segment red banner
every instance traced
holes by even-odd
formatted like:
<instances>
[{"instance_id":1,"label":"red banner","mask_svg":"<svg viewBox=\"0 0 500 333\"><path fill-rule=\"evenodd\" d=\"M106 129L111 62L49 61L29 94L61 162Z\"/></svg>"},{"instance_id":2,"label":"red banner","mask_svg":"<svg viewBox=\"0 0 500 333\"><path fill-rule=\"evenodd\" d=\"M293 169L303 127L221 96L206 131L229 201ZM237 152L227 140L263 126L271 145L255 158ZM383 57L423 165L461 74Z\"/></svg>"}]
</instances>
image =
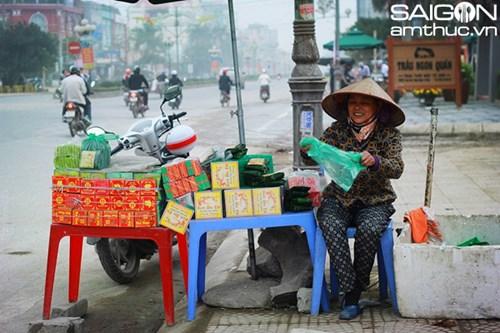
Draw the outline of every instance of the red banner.
<instances>
[{"instance_id":1,"label":"red banner","mask_svg":"<svg viewBox=\"0 0 500 333\"><path fill-rule=\"evenodd\" d=\"M82 48L81 51L83 66L86 69L92 69L94 66L94 58L93 49L91 48Z\"/></svg>"}]
</instances>

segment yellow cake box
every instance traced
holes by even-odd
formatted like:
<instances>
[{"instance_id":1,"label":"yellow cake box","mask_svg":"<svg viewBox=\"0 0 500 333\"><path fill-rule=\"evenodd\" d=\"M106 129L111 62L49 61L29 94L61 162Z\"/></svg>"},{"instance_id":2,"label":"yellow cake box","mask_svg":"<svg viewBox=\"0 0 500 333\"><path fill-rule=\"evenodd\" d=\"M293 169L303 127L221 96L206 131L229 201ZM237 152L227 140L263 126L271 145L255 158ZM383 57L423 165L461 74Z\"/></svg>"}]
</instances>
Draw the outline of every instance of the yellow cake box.
<instances>
[{"instance_id":1,"label":"yellow cake box","mask_svg":"<svg viewBox=\"0 0 500 333\"><path fill-rule=\"evenodd\" d=\"M204 219L221 218L223 217L222 204L222 191L202 191L194 193L195 214L196 219Z\"/></svg>"},{"instance_id":2,"label":"yellow cake box","mask_svg":"<svg viewBox=\"0 0 500 333\"><path fill-rule=\"evenodd\" d=\"M225 190L224 193L225 208L226 212L226 217L251 216L253 215L253 208L252 189L236 189L234 190Z\"/></svg>"},{"instance_id":3,"label":"yellow cake box","mask_svg":"<svg viewBox=\"0 0 500 333\"><path fill-rule=\"evenodd\" d=\"M271 187L269 188L258 188L252 189L252 193L254 209L254 215L278 215L282 213L281 196L281 191L280 187Z\"/></svg>"},{"instance_id":4,"label":"yellow cake box","mask_svg":"<svg viewBox=\"0 0 500 333\"><path fill-rule=\"evenodd\" d=\"M191 209L183 206L173 201L169 201L160 220L160 225L161 225L181 234L185 234L188 225L193 215L194 211Z\"/></svg>"},{"instance_id":5,"label":"yellow cake box","mask_svg":"<svg viewBox=\"0 0 500 333\"><path fill-rule=\"evenodd\" d=\"M239 178L239 170L237 161L231 161L227 162L215 162L211 163L211 175L212 189L216 190L227 189L236 189L240 187Z\"/></svg>"}]
</instances>

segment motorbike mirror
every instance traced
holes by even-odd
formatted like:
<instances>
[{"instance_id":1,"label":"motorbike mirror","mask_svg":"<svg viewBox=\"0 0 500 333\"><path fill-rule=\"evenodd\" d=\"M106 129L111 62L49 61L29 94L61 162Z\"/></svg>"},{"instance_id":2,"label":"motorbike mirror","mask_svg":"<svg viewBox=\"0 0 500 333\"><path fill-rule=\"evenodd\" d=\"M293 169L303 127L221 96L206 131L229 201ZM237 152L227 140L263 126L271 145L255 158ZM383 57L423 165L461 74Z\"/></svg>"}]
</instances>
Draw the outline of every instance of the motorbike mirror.
<instances>
[{"instance_id":1,"label":"motorbike mirror","mask_svg":"<svg viewBox=\"0 0 500 333\"><path fill-rule=\"evenodd\" d=\"M97 126L90 126L86 131L88 135L92 134L97 136L102 135L104 136L107 141L117 140L120 137L115 133L107 131L101 127Z\"/></svg>"}]
</instances>

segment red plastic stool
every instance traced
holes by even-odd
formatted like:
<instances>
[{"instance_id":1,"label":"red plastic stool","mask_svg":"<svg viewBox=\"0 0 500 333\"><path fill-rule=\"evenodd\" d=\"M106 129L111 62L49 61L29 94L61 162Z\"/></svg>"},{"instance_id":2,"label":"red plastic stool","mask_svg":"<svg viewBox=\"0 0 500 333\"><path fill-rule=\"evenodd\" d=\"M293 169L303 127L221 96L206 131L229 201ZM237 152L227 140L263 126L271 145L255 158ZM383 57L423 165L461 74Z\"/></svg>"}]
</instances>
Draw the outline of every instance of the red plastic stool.
<instances>
[{"instance_id":1,"label":"red plastic stool","mask_svg":"<svg viewBox=\"0 0 500 333\"><path fill-rule=\"evenodd\" d=\"M82 256L83 237L136 239L148 239L152 240L157 244L159 256L162 283L165 320L168 325L172 325L175 323L174 316L174 303L172 273L172 241L174 232L166 228L127 228L105 227L94 227L76 226L60 224L52 224L50 230L45 287L43 311L43 319L50 319L51 306L56 265L60 240L66 236L70 236L69 277L69 290L68 298L69 302L75 302L78 300L80 276ZM185 289L187 294L188 262L188 255L186 237L185 235L177 234L178 246Z\"/></svg>"}]
</instances>

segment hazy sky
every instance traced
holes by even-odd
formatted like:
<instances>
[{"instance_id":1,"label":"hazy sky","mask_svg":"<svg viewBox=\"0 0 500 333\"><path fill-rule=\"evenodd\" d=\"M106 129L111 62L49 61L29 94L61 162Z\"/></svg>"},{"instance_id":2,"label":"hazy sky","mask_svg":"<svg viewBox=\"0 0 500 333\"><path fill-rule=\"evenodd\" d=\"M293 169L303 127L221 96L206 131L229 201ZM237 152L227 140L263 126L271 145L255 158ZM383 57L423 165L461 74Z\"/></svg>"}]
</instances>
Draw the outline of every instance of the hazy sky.
<instances>
[{"instance_id":1,"label":"hazy sky","mask_svg":"<svg viewBox=\"0 0 500 333\"><path fill-rule=\"evenodd\" d=\"M243 28L253 23L257 23L264 24L278 31L278 36L279 48L291 52L293 43L294 0L233 0L235 11L237 26ZM334 15L334 11L330 11L324 19L317 13L315 14L316 24L316 38L319 50L321 55L331 55L331 52L323 49L322 44L334 39L334 30L335 24ZM347 28L353 25L356 20L356 0L340 0L341 26L341 32L345 32ZM110 4L122 8L126 8L133 5L112 0L97 0L97 2ZM217 3L228 3L224 0L203 0L208 3L212 2ZM350 17L346 18L345 11L348 7L351 11ZM172 7L176 3L172 3L167 5Z\"/></svg>"}]
</instances>

